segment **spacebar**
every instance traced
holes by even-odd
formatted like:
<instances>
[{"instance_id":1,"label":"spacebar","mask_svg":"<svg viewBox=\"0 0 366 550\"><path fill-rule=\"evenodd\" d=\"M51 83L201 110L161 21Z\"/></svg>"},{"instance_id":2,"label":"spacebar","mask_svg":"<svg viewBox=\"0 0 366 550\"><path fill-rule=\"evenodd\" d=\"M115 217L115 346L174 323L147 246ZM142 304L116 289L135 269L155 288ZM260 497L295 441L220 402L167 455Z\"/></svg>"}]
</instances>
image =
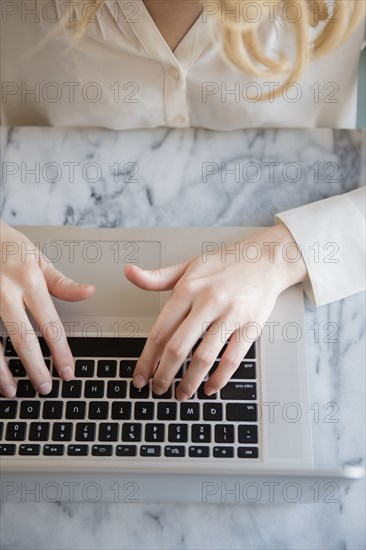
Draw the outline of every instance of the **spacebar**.
<instances>
[{"instance_id":1,"label":"spacebar","mask_svg":"<svg viewBox=\"0 0 366 550\"><path fill-rule=\"evenodd\" d=\"M135 337L126 337L122 338L112 337L68 337L68 342L72 353L74 357L132 357L136 358L140 357L142 351L147 338Z\"/></svg>"}]
</instances>

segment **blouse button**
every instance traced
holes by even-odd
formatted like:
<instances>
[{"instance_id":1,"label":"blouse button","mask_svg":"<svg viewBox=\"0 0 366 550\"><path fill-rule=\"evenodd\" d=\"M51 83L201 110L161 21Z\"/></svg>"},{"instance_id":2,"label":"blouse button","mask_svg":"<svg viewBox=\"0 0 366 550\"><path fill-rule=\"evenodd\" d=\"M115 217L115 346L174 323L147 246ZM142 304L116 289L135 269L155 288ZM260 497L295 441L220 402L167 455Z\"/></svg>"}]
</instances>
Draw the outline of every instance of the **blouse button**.
<instances>
[{"instance_id":1,"label":"blouse button","mask_svg":"<svg viewBox=\"0 0 366 550\"><path fill-rule=\"evenodd\" d=\"M179 80L180 78L180 74L178 70L173 66L169 68L169 72L170 76L172 76L175 80Z\"/></svg>"},{"instance_id":2,"label":"blouse button","mask_svg":"<svg viewBox=\"0 0 366 550\"><path fill-rule=\"evenodd\" d=\"M180 124L180 123L184 123L186 120L185 116L179 115L177 116L173 119L173 123Z\"/></svg>"}]
</instances>

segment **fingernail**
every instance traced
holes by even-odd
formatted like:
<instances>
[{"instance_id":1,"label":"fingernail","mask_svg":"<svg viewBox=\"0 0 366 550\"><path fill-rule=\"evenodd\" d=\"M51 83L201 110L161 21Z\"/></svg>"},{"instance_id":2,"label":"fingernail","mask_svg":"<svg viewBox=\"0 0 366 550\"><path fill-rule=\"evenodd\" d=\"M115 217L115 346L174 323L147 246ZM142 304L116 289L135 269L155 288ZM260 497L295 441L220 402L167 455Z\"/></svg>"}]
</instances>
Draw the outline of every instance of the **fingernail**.
<instances>
[{"instance_id":1,"label":"fingernail","mask_svg":"<svg viewBox=\"0 0 366 550\"><path fill-rule=\"evenodd\" d=\"M143 376L138 374L133 379L133 383L137 388L141 388L146 385L146 381L144 377Z\"/></svg>"},{"instance_id":2,"label":"fingernail","mask_svg":"<svg viewBox=\"0 0 366 550\"><path fill-rule=\"evenodd\" d=\"M204 389L204 393L208 396L210 396L215 393L217 392L217 390L211 386L206 386Z\"/></svg>"},{"instance_id":3,"label":"fingernail","mask_svg":"<svg viewBox=\"0 0 366 550\"><path fill-rule=\"evenodd\" d=\"M38 393L42 394L46 394L50 392L52 388L52 386L51 382L45 382L41 384L37 387L37 389Z\"/></svg>"},{"instance_id":4,"label":"fingernail","mask_svg":"<svg viewBox=\"0 0 366 550\"><path fill-rule=\"evenodd\" d=\"M128 264L129 266L139 270L141 270L141 268L135 264Z\"/></svg>"},{"instance_id":5,"label":"fingernail","mask_svg":"<svg viewBox=\"0 0 366 550\"><path fill-rule=\"evenodd\" d=\"M180 400L184 401L188 399L189 399L189 395L184 392L181 390L177 390L177 399Z\"/></svg>"},{"instance_id":6,"label":"fingernail","mask_svg":"<svg viewBox=\"0 0 366 550\"><path fill-rule=\"evenodd\" d=\"M157 394L155 395L160 395L166 392L166 388L159 385L154 385L153 388L153 393Z\"/></svg>"},{"instance_id":7,"label":"fingernail","mask_svg":"<svg viewBox=\"0 0 366 550\"><path fill-rule=\"evenodd\" d=\"M66 380L72 379L74 374L71 367L65 367L61 372L61 376Z\"/></svg>"},{"instance_id":8,"label":"fingernail","mask_svg":"<svg viewBox=\"0 0 366 550\"><path fill-rule=\"evenodd\" d=\"M16 393L16 387L12 385L6 385L3 389L3 395L6 397L14 397Z\"/></svg>"}]
</instances>

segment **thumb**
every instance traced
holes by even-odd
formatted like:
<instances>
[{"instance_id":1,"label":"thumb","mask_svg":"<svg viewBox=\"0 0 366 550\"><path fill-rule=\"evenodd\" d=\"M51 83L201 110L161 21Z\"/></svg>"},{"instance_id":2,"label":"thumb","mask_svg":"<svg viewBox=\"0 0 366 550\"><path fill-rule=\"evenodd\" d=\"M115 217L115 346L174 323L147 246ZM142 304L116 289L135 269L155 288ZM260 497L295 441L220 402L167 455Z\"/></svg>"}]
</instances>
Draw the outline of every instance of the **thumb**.
<instances>
[{"instance_id":1,"label":"thumb","mask_svg":"<svg viewBox=\"0 0 366 550\"><path fill-rule=\"evenodd\" d=\"M94 285L86 284L79 284L67 277L59 271L50 263L48 263L43 270L48 289L51 295L65 301L73 302L87 299L96 291Z\"/></svg>"},{"instance_id":2,"label":"thumb","mask_svg":"<svg viewBox=\"0 0 366 550\"><path fill-rule=\"evenodd\" d=\"M140 288L147 290L161 291L166 290L171 290L182 276L185 272L190 262L186 261L186 262L158 269L144 269L132 264L127 264L125 267L125 274L128 280Z\"/></svg>"}]
</instances>

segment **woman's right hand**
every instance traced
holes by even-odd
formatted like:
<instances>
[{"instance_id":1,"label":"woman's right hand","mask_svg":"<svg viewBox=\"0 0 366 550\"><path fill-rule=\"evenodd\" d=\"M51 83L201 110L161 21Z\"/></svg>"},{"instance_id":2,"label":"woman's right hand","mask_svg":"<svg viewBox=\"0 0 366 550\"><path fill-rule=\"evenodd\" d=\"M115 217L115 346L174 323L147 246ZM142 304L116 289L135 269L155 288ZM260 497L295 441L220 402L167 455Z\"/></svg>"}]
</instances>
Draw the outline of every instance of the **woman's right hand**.
<instances>
[{"instance_id":1,"label":"woman's right hand","mask_svg":"<svg viewBox=\"0 0 366 550\"><path fill-rule=\"evenodd\" d=\"M0 269L0 318L7 329L12 343L26 370L32 384L40 394L48 394L52 386L51 375L45 364L39 343L27 314L27 309L37 324L50 350L57 370L62 379L69 380L74 377L74 361L67 340L64 328L60 320L50 294L64 301L77 301L89 298L96 291L93 285L79 284L63 275L53 265L26 236L0 220L0 244L1 248ZM2 349L0 345L0 392L7 397L14 397L16 393L16 383L7 365Z\"/></svg>"}]
</instances>

